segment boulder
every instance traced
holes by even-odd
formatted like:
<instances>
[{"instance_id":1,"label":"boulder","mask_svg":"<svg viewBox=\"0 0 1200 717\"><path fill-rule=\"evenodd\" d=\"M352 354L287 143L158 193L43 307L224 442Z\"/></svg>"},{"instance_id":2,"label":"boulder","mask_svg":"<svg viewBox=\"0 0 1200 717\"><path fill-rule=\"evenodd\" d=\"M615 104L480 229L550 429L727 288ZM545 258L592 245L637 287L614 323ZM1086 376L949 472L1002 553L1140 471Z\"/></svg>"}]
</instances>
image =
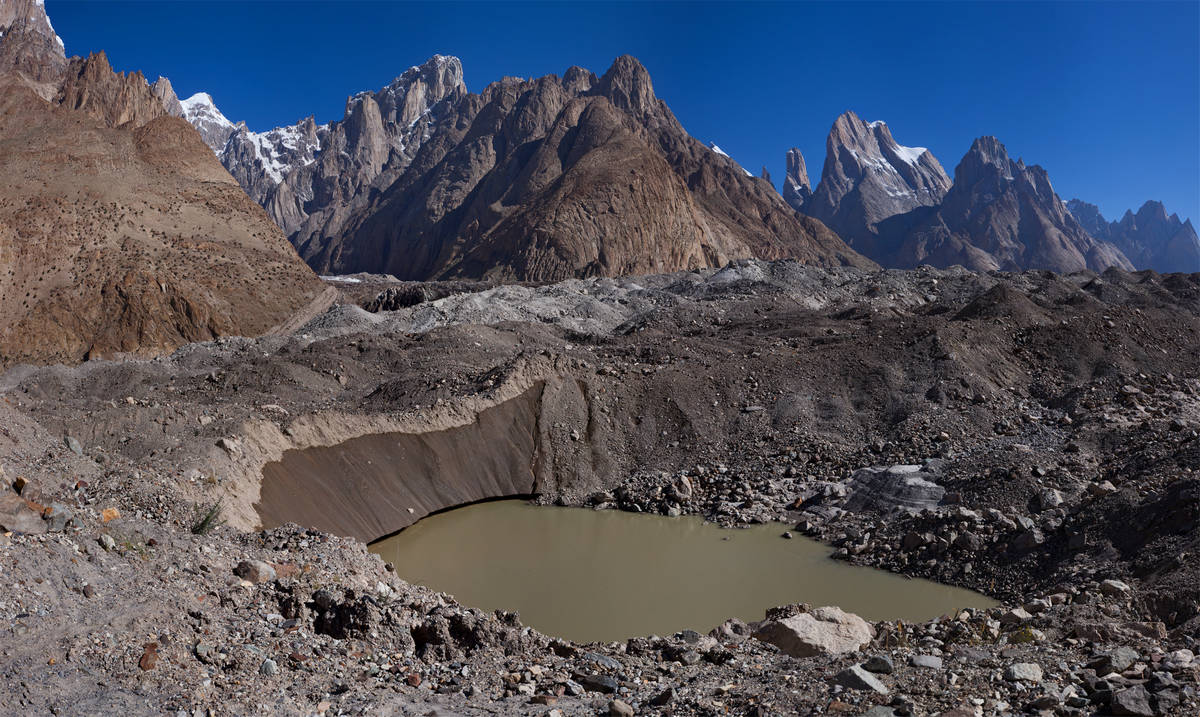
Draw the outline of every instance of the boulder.
<instances>
[{"instance_id":1,"label":"boulder","mask_svg":"<svg viewBox=\"0 0 1200 717\"><path fill-rule=\"evenodd\" d=\"M851 689L871 691L881 694L886 694L890 691L876 676L866 670L860 665L854 665L834 675L833 679L835 683Z\"/></svg>"},{"instance_id":2,"label":"boulder","mask_svg":"<svg viewBox=\"0 0 1200 717\"><path fill-rule=\"evenodd\" d=\"M1110 708L1113 715L1133 715L1143 717L1153 717L1155 712L1150 703L1150 695L1142 685L1137 685L1126 689L1118 691L1113 694Z\"/></svg>"},{"instance_id":3,"label":"boulder","mask_svg":"<svg viewBox=\"0 0 1200 717\"><path fill-rule=\"evenodd\" d=\"M275 580L277 576L275 569L269 564L265 562L257 560L240 561L233 571L237 576L252 583L261 583Z\"/></svg>"},{"instance_id":4,"label":"boulder","mask_svg":"<svg viewBox=\"0 0 1200 717\"><path fill-rule=\"evenodd\" d=\"M1042 668L1037 663L1014 663L1005 670L1004 676L1006 680L1015 682L1019 681L1023 682L1040 683L1044 674Z\"/></svg>"},{"instance_id":5,"label":"boulder","mask_svg":"<svg viewBox=\"0 0 1200 717\"><path fill-rule=\"evenodd\" d=\"M916 512L937 507L945 494L945 489L933 481L933 475L914 465L895 465L890 467L874 467L860 469L853 474L850 485L851 491L843 506L845 510L853 512L872 511L883 513L899 510Z\"/></svg>"},{"instance_id":6,"label":"boulder","mask_svg":"<svg viewBox=\"0 0 1200 717\"><path fill-rule=\"evenodd\" d=\"M38 513L29 507L25 501L14 493L0 493L0 532L34 533L40 534L46 532L47 526Z\"/></svg>"},{"instance_id":7,"label":"boulder","mask_svg":"<svg viewBox=\"0 0 1200 717\"><path fill-rule=\"evenodd\" d=\"M836 607L822 607L779 620L769 620L760 624L753 634L755 638L774 645L787 655L800 658L822 655L839 655L857 651L871 641L874 636L874 628L859 616L845 612Z\"/></svg>"}]
</instances>

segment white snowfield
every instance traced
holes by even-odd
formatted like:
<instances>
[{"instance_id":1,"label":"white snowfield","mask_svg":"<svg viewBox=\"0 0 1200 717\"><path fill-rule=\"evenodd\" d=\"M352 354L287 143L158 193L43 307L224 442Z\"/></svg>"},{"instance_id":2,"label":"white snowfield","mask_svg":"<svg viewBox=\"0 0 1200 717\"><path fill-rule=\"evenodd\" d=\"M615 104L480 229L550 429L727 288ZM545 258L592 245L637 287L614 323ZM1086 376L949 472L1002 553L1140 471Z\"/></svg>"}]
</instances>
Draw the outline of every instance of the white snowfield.
<instances>
[{"instance_id":1,"label":"white snowfield","mask_svg":"<svg viewBox=\"0 0 1200 717\"><path fill-rule=\"evenodd\" d=\"M212 98L208 93L201 92L195 94L180 102L184 112L184 118L194 125L201 122L227 129L233 129L235 125L218 110Z\"/></svg>"}]
</instances>

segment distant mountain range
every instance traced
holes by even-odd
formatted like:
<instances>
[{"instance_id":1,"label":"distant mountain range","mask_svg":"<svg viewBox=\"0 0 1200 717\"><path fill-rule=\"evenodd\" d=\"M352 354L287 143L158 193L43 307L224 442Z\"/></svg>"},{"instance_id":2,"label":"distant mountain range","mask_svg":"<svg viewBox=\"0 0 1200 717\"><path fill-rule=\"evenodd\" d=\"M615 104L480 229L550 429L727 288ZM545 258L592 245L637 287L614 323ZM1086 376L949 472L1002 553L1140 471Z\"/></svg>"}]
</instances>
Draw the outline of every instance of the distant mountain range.
<instances>
[{"instance_id":1,"label":"distant mountain range","mask_svg":"<svg viewBox=\"0 0 1200 717\"><path fill-rule=\"evenodd\" d=\"M0 0L0 76L6 89L0 133L6 176L38 178L3 185L0 226L74 226L70 231L0 231L0 252L12 258L0 314L0 351L39 344L28 354L66 358L163 350L197 338L264 331L318 295L321 286L302 262L321 273L379 272L416 280L459 278L541 281L716 267L738 258L793 258L821 266L897 267L962 265L977 270L1152 268L1158 271L1200 271L1200 245L1193 227L1154 201L1112 223L1086 202L1060 200L1043 168L1012 159L995 137L977 138L950 176L928 149L899 145L886 124L843 113L830 128L820 180L814 187L799 149L786 152L783 193L776 191L765 168L755 177L717 146L691 137L656 93L648 71L633 57L620 57L601 76L578 67L536 79L503 78L474 93L467 91L459 59L440 55L407 70L383 88L348 97L342 119L319 126L312 117L262 133L227 118L205 92L180 100L168 80L114 73L103 54L69 60L38 0ZM68 319L73 306L104 312L84 322ZM57 328L35 337L45 315Z\"/></svg>"},{"instance_id":2,"label":"distant mountain range","mask_svg":"<svg viewBox=\"0 0 1200 717\"><path fill-rule=\"evenodd\" d=\"M351 96L343 120L318 127L311 118L258 135L225 119L206 94L184 100L184 111L231 173L287 233L303 257L319 271L385 271L413 279L490 276L535 279L709 266L740 255L773 256L796 253L818 263L863 263L830 243L826 226L858 253L886 267L959 264L975 270L1049 269L1063 272L1107 268L1200 271L1194 257L1200 249L1190 222L1160 222L1151 229L1089 229L1054 192L1044 168L1011 159L996 138L980 137L958 164L952 180L929 150L899 145L883 121L865 122L849 111L833 122L819 184L811 186L801 151L787 151L782 198L800 216L788 215L769 194L766 168L757 179L713 143L705 147L689 136L653 92L649 75L634 58L620 58L603 78L578 68L536 80L504 79L473 95L463 86L461 62L439 55L407 71L379 92ZM591 105L600 96L619 113L586 118L603 126L609 142L575 154L580 102ZM620 164L648 152L664 163L645 162L654 192L626 187L619 198L612 194ZM633 155L610 151L625 140L639 144ZM613 78L637 84L647 95L632 95ZM602 213L588 202L604 194ZM558 143L551 163L545 142ZM633 137L610 136L619 127ZM680 180L688 193L675 193Z\"/></svg>"}]
</instances>

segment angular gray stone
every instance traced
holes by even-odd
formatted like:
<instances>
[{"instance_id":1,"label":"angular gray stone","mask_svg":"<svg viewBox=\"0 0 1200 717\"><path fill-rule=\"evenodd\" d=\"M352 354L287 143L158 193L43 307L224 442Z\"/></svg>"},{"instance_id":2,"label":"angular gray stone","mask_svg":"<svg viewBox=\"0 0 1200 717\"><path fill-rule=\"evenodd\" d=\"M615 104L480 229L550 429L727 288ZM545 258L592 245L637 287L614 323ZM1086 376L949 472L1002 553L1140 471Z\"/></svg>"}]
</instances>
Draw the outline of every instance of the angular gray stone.
<instances>
[{"instance_id":1,"label":"angular gray stone","mask_svg":"<svg viewBox=\"0 0 1200 717\"><path fill-rule=\"evenodd\" d=\"M587 674L578 674L573 677L582 687L589 691L611 694L616 692L619 685L615 679L607 675Z\"/></svg>"},{"instance_id":2,"label":"angular gray stone","mask_svg":"<svg viewBox=\"0 0 1200 717\"><path fill-rule=\"evenodd\" d=\"M1112 597L1121 597L1128 596L1132 590L1128 584L1119 580L1111 579L1100 582L1100 590L1104 595Z\"/></svg>"},{"instance_id":3,"label":"angular gray stone","mask_svg":"<svg viewBox=\"0 0 1200 717\"><path fill-rule=\"evenodd\" d=\"M1130 647L1122 646L1102 655L1096 660L1089 664L1102 676L1112 673L1121 673L1128 669L1141 658L1138 651Z\"/></svg>"},{"instance_id":4,"label":"angular gray stone","mask_svg":"<svg viewBox=\"0 0 1200 717\"><path fill-rule=\"evenodd\" d=\"M78 440L72 436L69 435L64 438L64 442L67 448L77 455L82 456L83 454L83 450L82 446Z\"/></svg>"},{"instance_id":5,"label":"angular gray stone","mask_svg":"<svg viewBox=\"0 0 1200 717\"><path fill-rule=\"evenodd\" d=\"M47 523L47 530L50 532L63 532L74 520L74 513L66 506L60 503L52 503L46 515Z\"/></svg>"},{"instance_id":6,"label":"angular gray stone","mask_svg":"<svg viewBox=\"0 0 1200 717\"><path fill-rule=\"evenodd\" d=\"M909 664L915 667L919 667L933 669L941 669L943 665L943 661L941 657L930 655L912 655L909 659Z\"/></svg>"},{"instance_id":7,"label":"angular gray stone","mask_svg":"<svg viewBox=\"0 0 1200 717\"><path fill-rule=\"evenodd\" d=\"M608 704L608 713L614 717L632 717L635 713L632 707L628 704L621 700L611 700Z\"/></svg>"},{"instance_id":8,"label":"angular gray stone","mask_svg":"<svg viewBox=\"0 0 1200 717\"><path fill-rule=\"evenodd\" d=\"M859 665L854 665L834 675L833 681L838 684L851 689L871 691L881 694L888 694L889 690L879 679Z\"/></svg>"},{"instance_id":9,"label":"angular gray stone","mask_svg":"<svg viewBox=\"0 0 1200 717\"><path fill-rule=\"evenodd\" d=\"M1037 663L1014 663L1005 669L1004 678L1009 681L1018 681L1038 683L1042 680L1043 672L1042 668Z\"/></svg>"},{"instance_id":10,"label":"angular gray stone","mask_svg":"<svg viewBox=\"0 0 1200 717\"><path fill-rule=\"evenodd\" d=\"M1153 717L1155 712L1150 703L1150 695L1142 685L1137 685L1126 689L1114 692L1110 708L1113 715L1132 715L1142 717Z\"/></svg>"},{"instance_id":11,"label":"angular gray stone","mask_svg":"<svg viewBox=\"0 0 1200 717\"><path fill-rule=\"evenodd\" d=\"M0 495L0 532L8 531L19 533L41 534L46 532L47 524L34 510L30 509L23 499L13 493L3 492Z\"/></svg>"}]
</instances>

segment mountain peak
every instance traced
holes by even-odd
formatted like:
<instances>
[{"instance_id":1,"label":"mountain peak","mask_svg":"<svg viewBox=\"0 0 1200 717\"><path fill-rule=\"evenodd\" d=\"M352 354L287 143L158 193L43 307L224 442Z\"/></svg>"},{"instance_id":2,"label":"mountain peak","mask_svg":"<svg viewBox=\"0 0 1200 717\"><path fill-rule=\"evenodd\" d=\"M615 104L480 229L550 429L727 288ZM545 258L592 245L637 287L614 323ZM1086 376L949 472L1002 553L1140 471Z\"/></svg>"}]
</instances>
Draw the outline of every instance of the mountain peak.
<instances>
[{"instance_id":1,"label":"mountain peak","mask_svg":"<svg viewBox=\"0 0 1200 717\"><path fill-rule=\"evenodd\" d=\"M649 73L637 59L630 55L623 55L615 59L611 66L600 79L596 87L596 93L606 97L617 107L641 118L657 109L657 100Z\"/></svg>"},{"instance_id":2,"label":"mountain peak","mask_svg":"<svg viewBox=\"0 0 1200 717\"><path fill-rule=\"evenodd\" d=\"M788 204L798 211L802 211L804 205L812 195L812 190L803 155L798 148L793 147L786 153L785 162L786 169L783 192L783 197Z\"/></svg>"},{"instance_id":3,"label":"mountain peak","mask_svg":"<svg viewBox=\"0 0 1200 717\"><path fill-rule=\"evenodd\" d=\"M943 168L926 148L901 146L893 136L889 127L882 121L865 122L852 111L846 111L834 121L826 142L826 156L820 182L805 205L804 211L818 218L857 248L861 248L869 254L878 239L876 225L887 218L910 211L916 207L937 205L952 183Z\"/></svg>"},{"instance_id":4,"label":"mountain peak","mask_svg":"<svg viewBox=\"0 0 1200 717\"><path fill-rule=\"evenodd\" d=\"M198 92L180 102L184 118L197 129L206 144L216 153L220 153L229 138L236 130L235 124L228 119L216 106L212 96L205 92Z\"/></svg>"},{"instance_id":5,"label":"mountain peak","mask_svg":"<svg viewBox=\"0 0 1200 717\"><path fill-rule=\"evenodd\" d=\"M160 76L156 80L150 87L152 92L157 96L162 103L168 114L175 117L184 117L184 110L168 78Z\"/></svg>"},{"instance_id":6,"label":"mountain peak","mask_svg":"<svg viewBox=\"0 0 1200 717\"><path fill-rule=\"evenodd\" d=\"M1007 171L1011 161L1007 153L1006 147L995 137L990 135L976 138L968 151L968 155L977 158L980 162L1002 168Z\"/></svg>"}]
</instances>

